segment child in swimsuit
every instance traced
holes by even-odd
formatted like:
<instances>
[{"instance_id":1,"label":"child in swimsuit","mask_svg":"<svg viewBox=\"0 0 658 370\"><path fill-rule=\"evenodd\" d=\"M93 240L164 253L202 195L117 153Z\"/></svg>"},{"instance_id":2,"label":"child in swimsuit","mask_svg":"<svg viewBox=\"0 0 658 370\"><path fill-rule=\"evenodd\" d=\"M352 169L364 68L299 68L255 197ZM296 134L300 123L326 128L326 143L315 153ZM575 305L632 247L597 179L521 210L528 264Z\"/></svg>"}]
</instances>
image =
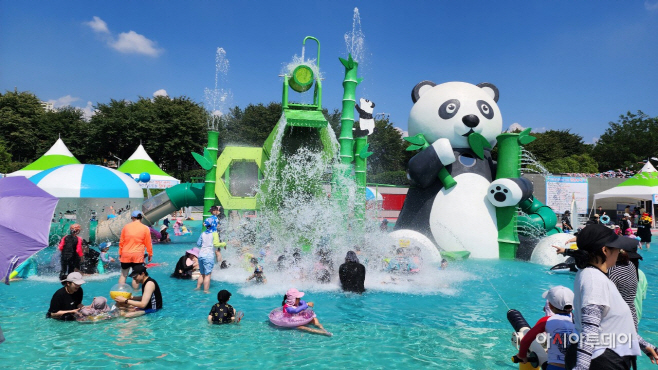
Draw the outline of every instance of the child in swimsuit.
<instances>
[{"instance_id":1,"label":"child in swimsuit","mask_svg":"<svg viewBox=\"0 0 658 370\"><path fill-rule=\"evenodd\" d=\"M290 288L287 292L283 299L282 308L284 315L292 315L297 314L309 308L309 307L314 307L314 302L306 302L299 299L304 296L305 292L300 292L294 288ZM309 323L319 328L320 329L316 329L305 326L296 326L297 329L306 331L312 333L332 336L333 334L329 332L320 324L314 313L313 320Z\"/></svg>"},{"instance_id":2,"label":"child in swimsuit","mask_svg":"<svg viewBox=\"0 0 658 370\"><path fill-rule=\"evenodd\" d=\"M268 282L263 274L263 267L258 264L258 260L255 258L251 258L251 262L254 267L254 271L252 275L246 279L249 281L253 279L256 279L256 283L258 284L262 284Z\"/></svg>"}]
</instances>

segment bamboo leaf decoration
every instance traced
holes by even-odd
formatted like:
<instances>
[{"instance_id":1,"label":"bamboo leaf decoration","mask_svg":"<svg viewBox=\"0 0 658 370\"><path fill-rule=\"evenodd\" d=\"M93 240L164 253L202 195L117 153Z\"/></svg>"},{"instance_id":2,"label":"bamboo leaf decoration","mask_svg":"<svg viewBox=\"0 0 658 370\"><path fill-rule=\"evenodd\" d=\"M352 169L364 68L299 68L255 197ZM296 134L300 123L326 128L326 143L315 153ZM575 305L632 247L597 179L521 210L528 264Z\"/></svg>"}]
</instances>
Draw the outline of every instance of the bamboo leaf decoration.
<instances>
[{"instance_id":1,"label":"bamboo leaf decoration","mask_svg":"<svg viewBox=\"0 0 658 370\"><path fill-rule=\"evenodd\" d=\"M490 143L485 139L483 135L474 132L468 136L468 141L469 145L473 151L480 159L484 159L484 148L491 148Z\"/></svg>"},{"instance_id":2,"label":"bamboo leaf decoration","mask_svg":"<svg viewBox=\"0 0 658 370\"><path fill-rule=\"evenodd\" d=\"M426 139L422 133L420 133L412 137L405 137L404 139L412 144L405 150L410 151L421 149L424 149L430 146L429 142ZM438 177L444 185L446 189L453 188L457 183L444 166L439 171Z\"/></svg>"},{"instance_id":3,"label":"bamboo leaf decoration","mask_svg":"<svg viewBox=\"0 0 658 370\"><path fill-rule=\"evenodd\" d=\"M368 152L369 144L365 144L367 145L362 149L360 153L358 154L360 158L365 159L373 154L373 152Z\"/></svg>"},{"instance_id":4,"label":"bamboo leaf decoration","mask_svg":"<svg viewBox=\"0 0 658 370\"><path fill-rule=\"evenodd\" d=\"M195 152L192 152L192 154L195 159L204 170L208 171L212 169L213 167L213 163L204 156L201 155ZM206 150L208 149L204 150L204 154L208 151Z\"/></svg>"},{"instance_id":5,"label":"bamboo leaf decoration","mask_svg":"<svg viewBox=\"0 0 658 370\"><path fill-rule=\"evenodd\" d=\"M536 139L536 137L530 135L531 128L526 128L526 129L519 133L519 137L518 139L520 144L525 145L529 144L530 143Z\"/></svg>"}]
</instances>

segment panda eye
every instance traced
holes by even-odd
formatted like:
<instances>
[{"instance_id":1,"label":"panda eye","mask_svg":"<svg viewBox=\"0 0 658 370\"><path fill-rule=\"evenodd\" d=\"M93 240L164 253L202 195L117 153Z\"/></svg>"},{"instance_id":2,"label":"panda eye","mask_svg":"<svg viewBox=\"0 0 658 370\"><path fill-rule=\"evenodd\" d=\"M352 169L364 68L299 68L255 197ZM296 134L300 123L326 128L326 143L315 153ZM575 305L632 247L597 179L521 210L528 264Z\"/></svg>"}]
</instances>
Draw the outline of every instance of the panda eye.
<instances>
[{"instance_id":1,"label":"panda eye","mask_svg":"<svg viewBox=\"0 0 658 370\"><path fill-rule=\"evenodd\" d=\"M459 100L455 99L451 99L443 103L440 107L438 112L440 117L443 119L449 119L456 115L456 114L460 107L460 103Z\"/></svg>"},{"instance_id":2,"label":"panda eye","mask_svg":"<svg viewBox=\"0 0 658 370\"><path fill-rule=\"evenodd\" d=\"M480 100L476 103L478 107L478 108L483 116L486 118L490 120L494 117L494 112L490 105L485 101L481 100Z\"/></svg>"}]
</instances>

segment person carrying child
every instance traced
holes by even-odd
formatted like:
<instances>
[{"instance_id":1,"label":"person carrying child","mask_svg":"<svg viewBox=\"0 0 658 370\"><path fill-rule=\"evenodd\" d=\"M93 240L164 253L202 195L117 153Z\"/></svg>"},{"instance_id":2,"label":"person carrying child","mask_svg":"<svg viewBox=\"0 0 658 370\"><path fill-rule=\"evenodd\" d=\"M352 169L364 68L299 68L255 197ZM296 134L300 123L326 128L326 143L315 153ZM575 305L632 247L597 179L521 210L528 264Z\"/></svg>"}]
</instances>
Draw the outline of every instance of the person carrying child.
<instances>
[{"instance_id":1,"label":"person carrying child","mask_svg":"<svg viewBox=\"0 0 658 370\"><path fill-rule=\"evenodd\" d=\"M528 350L533 340L540 334L546 332L549 345L548 350L547 370L560 370L564 369L567 349L570 344L570 336L577 332L572 319L571 312L573 308L574 293L569 288L562 286L556 286L544 293L542 297L546 299L553 314L552 316L546 316L542 318L536 323L534 327L527 332L521 341L519 348L519 353L515 356L525 364L528 360Z\"/></svg>"},{"instance_id":2,"label":"person carrying child","mask_svg":"<svg viewBox=\"0 0 658 370\"><path fill-rule=\"evenodd\" d=\"M240 312L236 313L236 310L232 306L227 303L231 297L231 293L226 290L220 290L217 295L218 302L212 307L209 314L207 318L209 324L215 324L238 323L242 318L243 314Z\"/></svg>"}]
</instances>

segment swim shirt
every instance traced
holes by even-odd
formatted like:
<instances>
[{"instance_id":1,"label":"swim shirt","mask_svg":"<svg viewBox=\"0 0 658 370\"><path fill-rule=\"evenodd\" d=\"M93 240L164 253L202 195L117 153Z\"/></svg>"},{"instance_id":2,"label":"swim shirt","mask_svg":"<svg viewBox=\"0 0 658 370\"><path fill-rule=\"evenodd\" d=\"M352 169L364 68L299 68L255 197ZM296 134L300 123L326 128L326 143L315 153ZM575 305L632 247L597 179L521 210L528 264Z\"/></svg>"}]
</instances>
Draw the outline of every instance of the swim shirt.
<instances>
[{"instance_id":1,"label":"swim shirt","mask_svg":"<svg viewBox=\"0 0 658 370\"><path fill-rule=\"evenodd\" d=\"M519 354L526 354L532 342L540 333L547 332L550 343L548 350L548 363L564 364L569 343L569 335L576 332L575 327L572 321L570 314L556 314L541 318L530 331L525 334L521 342L519 349Z\"/></svg>"},{"instance_id":2,"label":"swim shirt","mask_svg":"<svg viewBox=\"0 0 658 370\"><path fill-rule=\"evenodd\" d=\"M119 245L119 250L120 262L125 263L144 263L144 252L147 251L148 255L152 257L153 254L151 236L149 228L140 222L134 221L125 226L122 230Z\"/></svg>"},{"instance_id":3,"label":"swim shirt","mask_svg":"<svg viewBox=\"0 0 658 370\"><path fill-rule=\"evenodd\" d=\"M51 300L50 306L46 316L51 319L51 313L55 313L59 311L66 311L75 309L82 303L83 297L83 289L79 288L75 293L71 294L67 293L66 288L64 286L55 292ZM75 320L74 314L66 314L59 317L52 317L52 318L66 321L71 320Z\"/></svg>"},{"instance_id":4,"label":"swim shirt","mask_svg":"<svg viewBox=\"0 0 658 370\"><path fill-rule=\"evenodd\" d=\"M209 314L212 318L213 324L219 324L230 323L233 316L235 316L235 312L234 308L230 305L226 303L216 303L211 309Z\"/></svg>"}]
</instances>

